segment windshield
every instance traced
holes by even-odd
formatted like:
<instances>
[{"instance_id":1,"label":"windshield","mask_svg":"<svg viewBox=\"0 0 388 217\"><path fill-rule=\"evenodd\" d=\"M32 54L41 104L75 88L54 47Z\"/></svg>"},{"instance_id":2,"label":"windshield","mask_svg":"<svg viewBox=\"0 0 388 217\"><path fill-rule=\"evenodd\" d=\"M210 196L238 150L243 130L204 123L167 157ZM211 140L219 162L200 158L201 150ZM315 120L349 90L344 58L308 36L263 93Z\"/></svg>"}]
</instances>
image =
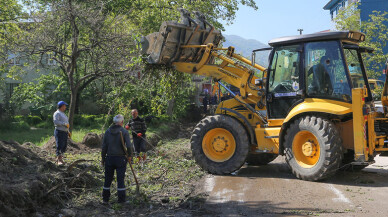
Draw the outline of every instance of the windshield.
<instances>
[{"instance_id":1,"label":"windshield","mask_svg":"<svg viewBox=\"0 0 388 217\"><path fill-rule=\"evenodd\" d=\"M313 42L305 44L305 68L307 79L307 95L311 97L328 98L337 99L349 102L351 101L351 93L350 86L348 82L346 70L343 58L341 54L341 49L339 41L327 41L325 42Z\"/></svg>"}]
</instances>

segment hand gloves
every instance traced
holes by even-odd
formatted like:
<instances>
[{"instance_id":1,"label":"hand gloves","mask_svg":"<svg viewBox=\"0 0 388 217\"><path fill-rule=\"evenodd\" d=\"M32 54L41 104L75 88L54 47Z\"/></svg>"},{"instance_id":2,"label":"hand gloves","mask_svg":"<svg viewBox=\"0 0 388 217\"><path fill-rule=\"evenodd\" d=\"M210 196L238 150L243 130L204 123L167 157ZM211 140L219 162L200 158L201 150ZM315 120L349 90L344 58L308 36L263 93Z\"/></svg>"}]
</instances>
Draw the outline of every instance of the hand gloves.
<instances>
[{"instance_id":1,"label":"hand gloves","mask_svg":"<svg viewBox=\"0 0 388 217\"><path fill-rule=\"evenodd\" d=\"M68 136L70 139L72 135L71 132L68 132Z\"/></svg>"},{"instance_id":2,"label":"hand gloves","mask_svg":"<svg viewBox=\"0 0 388 217\"><path fill-rule=\"evenodd\" d=\"M129 130L129 125L125 125L125 129L128 130Z\"/></svg>"},{"instance_id":3,"label":"hand gloves","mask_svg":"<svg viewBox=\"0 0 388 217\"><path fill-rule=\"evenodd\" d=\"M142 133L138 133L137 135L138 137L142 137Z\"/></svg>"},{"instance_id":4,"label":"hand gloves","mask_svg":"<svg viewBox=\"0 0 388 217\"><path fill-rule=\"evenodd\" d=\"M64 125L67 126L65 127L69 128L69 124L68 123Z\"/></svg>"}]
</instances>

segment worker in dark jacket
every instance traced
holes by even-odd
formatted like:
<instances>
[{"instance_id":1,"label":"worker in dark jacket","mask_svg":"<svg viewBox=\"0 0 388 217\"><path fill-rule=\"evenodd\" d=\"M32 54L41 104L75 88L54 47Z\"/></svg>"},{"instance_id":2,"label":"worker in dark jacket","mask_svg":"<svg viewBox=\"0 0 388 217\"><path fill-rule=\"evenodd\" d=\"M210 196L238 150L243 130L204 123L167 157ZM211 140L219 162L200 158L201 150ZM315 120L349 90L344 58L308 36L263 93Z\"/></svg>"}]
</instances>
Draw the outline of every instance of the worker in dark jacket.
<instances>
[{"instance_id":1,"label":"worker in dark jacket","mask_svg":"<svg viewBox=\"0 0 388 217\"><path fill-rule=\"evenodd\" d=\"M129 136L129 132L122 127L124 123L124 118L122 115L118 115L113 118L114 124L106 131L103 139L102 150L102 165L105 166L105 181L102 194L104 203L109 202L110 194L110 187L114 177L114 172L116 169L117 178L117 182L118 202L120 203L125 202L125 187L124 180L127 162L131 160L132 153L131 144L132 146ZM121 137L121 133L125 143L125 147L129 155L127 159Z\"/></svg>"},{"instance_id":2,"label":"worker in dark jacket","mask_svg":"<svg viewBox=\"0 0 388 217\"><path fill-rule=\"evenodd\" d=\"M131 129L135 151L138 154L142 153L143 155L143 161L147 160L146 159L146 153L145 155L146 149L146 143L145 145L146 139L146 135L145 135L147 128L144 119L142 118L138 115L138 110L136 109L131 110L132 117L131 119L126 126L126 129Z\"/></svg>"}]
</instances>

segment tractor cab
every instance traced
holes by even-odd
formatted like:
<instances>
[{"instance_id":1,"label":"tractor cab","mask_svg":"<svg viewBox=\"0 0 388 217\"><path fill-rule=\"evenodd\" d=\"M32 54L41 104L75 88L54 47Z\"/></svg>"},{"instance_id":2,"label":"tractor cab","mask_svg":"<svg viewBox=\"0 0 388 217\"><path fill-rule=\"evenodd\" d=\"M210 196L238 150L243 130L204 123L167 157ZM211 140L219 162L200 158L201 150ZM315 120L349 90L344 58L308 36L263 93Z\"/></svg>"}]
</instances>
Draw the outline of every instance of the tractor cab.
<instances>
[{"instance_id":1,"label":"tractor cab","mask_svg":"<svg viewBox=\"0 0 388 217\"><path fill-rule=\"evenodd\" d=\"M364 65L362 60L361 53L371 50L358 46L358 44L363 41L365 37L362 33L349 31L342 31L340 32L329 32L280 38L269 41L269 45L273 47L270 57L270 64L268 70L266 86L267 93L266 95L268 114L268 119L282 119L286 118L292 108L301 102L306 98L322 99L339 101L345 103L352 103L352 88L366 88L368 95L364 100L367 102L372 100Z\"/></svg>"}]
</instances>

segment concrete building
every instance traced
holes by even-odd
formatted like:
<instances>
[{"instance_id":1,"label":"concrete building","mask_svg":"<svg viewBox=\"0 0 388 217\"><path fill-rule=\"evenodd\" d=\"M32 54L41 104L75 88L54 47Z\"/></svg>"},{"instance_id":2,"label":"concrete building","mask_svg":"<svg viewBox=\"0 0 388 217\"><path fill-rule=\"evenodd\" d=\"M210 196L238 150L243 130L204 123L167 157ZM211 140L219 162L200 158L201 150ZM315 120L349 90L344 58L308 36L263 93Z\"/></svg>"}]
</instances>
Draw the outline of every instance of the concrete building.
<instances>
[{"instance_id":1,"label":"concrete building","mask_svg":"<svg viewBox=\"0 0 388 217\"><path fill-rule=\"evenodd\" d=\"M354 2L358 2L360 3L359 7L360 11L360 21L367 21L371 18L368 16L374 12L372 11L379 11L383 12L388 11L388 0L331 0L324 6L323 10L328 10L330 11L332 22L334 19L338 14L341 9L348 6L350 4Z\"/></svg>"},{"instance_id":2,"label":"concrete building","mask_svg":"<svg viewBox=\"0 0 388 217\"><path fill-rule=\"evenodd\" d=\"M370 15L375 11L385 12L388 11L388 0L331 0L322 8L325 10L329 10L331 15L332 25L332 27L333 31L335 26L334 23L334 19L338 14L341 9L348 6L350 4L354 2L359 2L360 18L360 22L367 21L370 19ZM385 73L386 73L382 68L383 74L378 78L381 80L385 80ZM388 46L382 49L384 53L388 53ZM383 64L382 67L383 69Z\"/></svg>"},{"instance_id":3,"label":"concrete building","mask_svg":"<svg viewBox=\"0 0 388 217\"><path fill-rule=\"evenodd\" d=\"M22 57L22 55L12 53L8 55L8 61L7 66L4 71L0 74L3 78L4 83L0 87L0 116L3 111L4 107L12 96L15 88L22 83L28 83L34 81L42 75L47 74L54 73L58 73L58 68L57 64L54 60L50 58L50 55L44 55L37 60L32 60L27 57ZM25 114L29 113L28 107L31 106L27 103L25 103L21 111L18 111L19 114ZM12 75L10 77L10 71L13 71Z\"/></svg>"}]
</instances>

